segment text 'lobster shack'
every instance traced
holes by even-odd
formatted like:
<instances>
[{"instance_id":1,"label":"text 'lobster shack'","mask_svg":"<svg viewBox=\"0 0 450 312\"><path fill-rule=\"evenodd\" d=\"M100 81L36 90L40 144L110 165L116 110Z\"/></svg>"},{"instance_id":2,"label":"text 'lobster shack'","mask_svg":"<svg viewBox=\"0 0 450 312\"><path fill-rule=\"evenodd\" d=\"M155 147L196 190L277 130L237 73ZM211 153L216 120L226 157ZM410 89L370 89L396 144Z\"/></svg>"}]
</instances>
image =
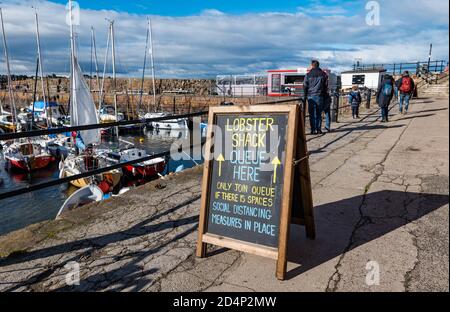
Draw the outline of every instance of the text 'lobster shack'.
<instances>
[{"instance_id":1,"label":"text 'lobster shack'","mask_svg":"<svg viewBox=\"0 0 450 312\"><path fill-rule=\"evenodd\" d=\"M309 70L305 67L299 67L301 68L292 69L268 70L268 95L276 97L285 96L303 96L303 85L306 75ZM337 76L327 69L322 69L328 76L329 82L328 80L329 90L335 90L338 86L338 80Z\"/></svg>"}]
</instances>

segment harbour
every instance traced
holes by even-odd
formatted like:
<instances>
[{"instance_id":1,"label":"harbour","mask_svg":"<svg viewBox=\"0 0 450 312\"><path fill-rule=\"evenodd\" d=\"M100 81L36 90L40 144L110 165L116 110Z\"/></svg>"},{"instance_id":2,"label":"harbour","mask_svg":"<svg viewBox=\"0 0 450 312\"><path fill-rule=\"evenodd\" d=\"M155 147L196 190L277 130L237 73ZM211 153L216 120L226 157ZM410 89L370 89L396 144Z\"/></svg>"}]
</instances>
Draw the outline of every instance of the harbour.
<instances>
[{"instance_id":1,"label":"harbour","mask_svg":"<svg viewBox=\"0 0 450 312\"><path fill-rule=\"evenodd\" d=\"M449 288L449 118L448 1L349 1L344 4L333 1L252 1L205 3L198 1L159 1L8 0L0 3L0 296L15 292L172 292L168 296L140 297L154 309L162 298L163 311L182 307L239 308L254 297L238 293L275 292L273 306L282 311L292 310L302 298L297 293L322 292L327 300L329 292L448 292ZM53 307L94 308L85 300L48 301ZM34 302L15 298L14 306L29 305ZM115 305L117 297L96 302ZM318 302L306 294L308 304Z\"/></svg>"},{"instance_id":2,"label":"harbour","mask_svg":"<svg viewBox=\"0 0 450 312\"><path fill-rule=\"evenodd\" d=\"M2 200L0 212L0 235L19 229L28 225L46 220L54 219L61 206L67 198L78 189L69 184L64 184L57 187L45 189L16 197ZM1 150L0 153L0 178L4 181L0 186L1 192L26 187L33 184L45 182L59 177L59 172L58 161L54 162L46 168L28 173L12 170L5 170L5 163ZM159 131L145 131L142 135L123 136L120 138L136 145L136 147L145 149L150 154L170 150L172 144L178 140L185 138L188 132L187 130L176 131L168 130L163 130ZM180 169L180 165L184 169L190 168L196 165L196 163L202 163L202 160L193 161L188 159L178 161L171 159L168 162L162 174L166 175ZM136 187L159 177L152 177L149 179L135 179L123 177L121 180L122 187ZM115 149L124 144L116 140L109 140L105 137L99 147Z\"/></svg>"}]
</instances>

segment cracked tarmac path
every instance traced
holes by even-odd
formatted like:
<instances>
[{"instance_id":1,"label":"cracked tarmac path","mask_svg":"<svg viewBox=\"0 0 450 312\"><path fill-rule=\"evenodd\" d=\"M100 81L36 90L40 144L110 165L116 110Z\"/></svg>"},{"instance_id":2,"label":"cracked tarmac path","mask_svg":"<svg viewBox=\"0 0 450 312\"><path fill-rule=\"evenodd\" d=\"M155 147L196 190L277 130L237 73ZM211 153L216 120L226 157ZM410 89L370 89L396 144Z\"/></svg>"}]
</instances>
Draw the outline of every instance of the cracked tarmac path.
<instances>
[{"instance_id":1,"label":"cracked tarmac path","mask_svg":"<svg viewBox=\"0 0 450 312\"><path fill-rule=\"evenodd\" d=\"M303 227L292 226L289 247L288 279L282 282L275 279L275 261L221 248L209 248L209 258L195 259L195 251L202 168L198 167L164 180L156 181L109 201L85 207L65 215L62 220L43 222L0 237L0 291L427 291L449 291L448 181L449 177L448 154L449 141L448 99L414 100L410 113L405 116L398 116L396 107L391 110L391 121L386 124L379 123L377 110L368 111L362 120L343 119L332 133L321 136L308 136L314 197L317 237L314 241L306 239ZM80 285L66 286L66 275L72 268L73 260L80 264ZM365 280L373 266L365 269L369 261L379 267L379 285L368 285Z\"/></svg>"}]
</instances>

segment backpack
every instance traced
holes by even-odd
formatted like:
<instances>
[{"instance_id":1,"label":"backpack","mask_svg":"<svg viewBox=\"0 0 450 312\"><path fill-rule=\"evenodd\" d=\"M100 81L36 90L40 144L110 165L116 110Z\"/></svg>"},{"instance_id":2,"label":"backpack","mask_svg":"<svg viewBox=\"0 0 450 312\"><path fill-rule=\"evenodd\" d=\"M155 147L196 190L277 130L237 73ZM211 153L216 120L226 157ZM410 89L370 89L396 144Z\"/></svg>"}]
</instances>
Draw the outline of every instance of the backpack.
<instances>
[{"instance_id":1,"label":"backpack","mask_svg":"<svg viewBox=\"0 0 450 312\"><path fill-rule=\"evenodd\" d=\"M391 84L385 83L384 87L383 88L383 92L382 92L384 96L390 97L392 94L393 88Z\"/></svg>"},{"instance_id":2,"label":"backpack","mask_svg":"<svg viewBox=\"0 0 450 312\"><path fill-rule=\"evenodd\" d=\"M400 91L404 93L411 93L412 89L412 79L409 77L404 77L401 82Z\"/></svg>"},{"instance_id":3,"label":"backpack","mask_svg":"<svg viewBox=\"0 0 450 312\"><path fill-rule=\"evenodd\" d=\"M350 94L350 95L352 99L351 104L354 103L358 103L359 105L362 101L362 99L361 95L359 91L355 92L352 91Z\"/></svg>"}]
</instances>

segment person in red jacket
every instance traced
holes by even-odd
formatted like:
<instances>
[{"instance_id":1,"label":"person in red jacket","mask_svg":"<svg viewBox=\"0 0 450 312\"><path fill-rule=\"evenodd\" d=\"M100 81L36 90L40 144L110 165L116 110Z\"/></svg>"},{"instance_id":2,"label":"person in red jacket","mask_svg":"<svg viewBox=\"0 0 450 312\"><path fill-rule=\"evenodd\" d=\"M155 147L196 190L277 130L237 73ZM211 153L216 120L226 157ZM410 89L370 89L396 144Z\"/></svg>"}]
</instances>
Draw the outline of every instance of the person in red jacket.
<instances>
[{"instance_id":1,"label":"person in red jacket","mask_svg":"<svg viewBox=\"0 0 450 312\"><path fill-rule=\"evenodd\" d=\"M409 72L405 71L402 76L396 83L397 90L399 91L399 110L400 114L406 114L408 110L409 106L410 99L412 98L414 91L415 87L413 79L409 76Z\"/></svg>"}]
</instances>

